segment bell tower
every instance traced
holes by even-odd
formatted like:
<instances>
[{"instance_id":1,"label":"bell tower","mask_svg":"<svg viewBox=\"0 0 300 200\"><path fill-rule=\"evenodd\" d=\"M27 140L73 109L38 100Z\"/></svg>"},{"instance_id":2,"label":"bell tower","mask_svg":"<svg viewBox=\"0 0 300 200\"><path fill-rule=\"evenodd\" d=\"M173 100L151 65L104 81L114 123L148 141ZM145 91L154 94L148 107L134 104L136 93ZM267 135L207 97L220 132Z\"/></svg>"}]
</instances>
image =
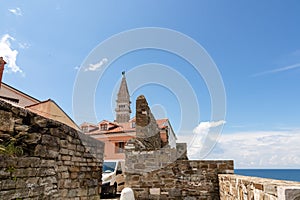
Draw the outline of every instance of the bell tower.
<instances>
[{"instance_id":1,"label":"bell tower","mask_svg":"<svg viewBox=\"0 0 300 200\"><path fill-rule=\"evenodd\" d=\"M131 109L130 106L131 102L130 101L130 96L128 90L125 74L125 71L123 71L122 74L122 79L120 87L118 93L116 103L116 110L115 108L116 114L116 120L114 120L118 123L124 123L129 122L130 118Z\"/></svg>"}]
</instances>

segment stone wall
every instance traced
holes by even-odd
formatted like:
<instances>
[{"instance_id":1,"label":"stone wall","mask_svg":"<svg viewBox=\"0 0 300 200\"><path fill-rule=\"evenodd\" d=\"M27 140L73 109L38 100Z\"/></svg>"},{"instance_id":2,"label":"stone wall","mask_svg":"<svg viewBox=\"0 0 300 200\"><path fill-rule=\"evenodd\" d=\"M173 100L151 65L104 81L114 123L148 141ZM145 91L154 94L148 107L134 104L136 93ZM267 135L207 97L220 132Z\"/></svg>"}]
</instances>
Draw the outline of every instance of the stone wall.
<instances>
[{"instance_id":1,"label":"stone wall","mask_svg":"<svg viewBox=\"0 0 300 200\"><path fill-rule=\"evenodd\" d=\"M0 101L0 145L6 146L4 151L2 148L0 155L0 199L68 199L100 199L99 195L101 188L102 165L104 144L85 135L61 123L44 118L29 111L23 108L15 107L10 104Z\"/></svg>"},{"instance_id":2,"label":"stone wall","mask_svg":"<svg viewBox=\"0 0 300 200\"><path fill-rule=\"evenodd\" d=\"M223 175L219 175L220 195L221 200L249 200L247 199L256 200L300 200L300 182L285 181L270 179L254 177L246 176L222 174Z\"/></svg>"},{"instance_id":3,"label":"stone wall","mask_svg":"<svg viewBox=\"0 0 300 200\"><path fill-rule=\"evenodd\" d=\"M183 143L176 144L176 148L172 148L167 144L162 147L158 127L145 98L142 94L137 98L136 105L136 128L137 138L128 141L125 147L125 186L133 189L136 199L146 200L153 199L201 199L205 200L214 199L219 199L218 173L233 173L233 161L191 161L187 160L187 146Z\"/></svg>"},{"instance_id":4,"label":"stone wall","mask_svg":"<svg viewBox=\"0 0 300 200\"><path fill-rule=\"evenodd\" d=\"M128 144L125 147L125 168L127 173L130 174L132 173L137 174L141 174L154 171L155 170L163 169L164 168L177 160L177 150L174 148L170 148L168 147L153 151L137 151L133 150L132 146L134 146L130 143L126 143Z\"/></svg>"},{"instance_id":5,"label":"stone wall","mask_svg":"<svg viewBox=\"0 0 300 200\"><path fill-rule=\"evenodd\" d=\"M156 170L146 172L142 172L137 169L136 173L126 171L126 182L125 180L126 187L132 188L135 194L136 199L148 200L149 199L184 199L197 200L195 199L210 200L219 199L219 193L218 174L233 173L233 161L198 161L178 160L176 161ZM152 168L151 161L153 165L157 165L153 158L146 153L145 160L140 160L140 166L136 165L137 168Z\"/></svg>"}]
</instances>

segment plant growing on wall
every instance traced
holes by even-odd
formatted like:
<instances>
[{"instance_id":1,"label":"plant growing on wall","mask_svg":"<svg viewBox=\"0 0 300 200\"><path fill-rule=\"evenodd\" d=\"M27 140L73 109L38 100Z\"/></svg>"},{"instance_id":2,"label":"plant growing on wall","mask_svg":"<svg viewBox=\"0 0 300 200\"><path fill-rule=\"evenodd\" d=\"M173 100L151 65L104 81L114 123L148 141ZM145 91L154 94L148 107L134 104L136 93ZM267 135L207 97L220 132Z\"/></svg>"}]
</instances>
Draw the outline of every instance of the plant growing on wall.
<instances>
[{"instance_id":1,"label":"plant growing on wall","mask_svg":"<svg viewBox=\"0 0 300 200\"><path fill-rule=\"evenodd\" d=\"M18 146L15 145L15 143L16 139L12 137L9 140L3 144L0 145L0 154L11 156L21 156L23 155L23 151L22 147ZM4 140L0 139L0 143L1 142Z\"/></svg>"}]
</instances>

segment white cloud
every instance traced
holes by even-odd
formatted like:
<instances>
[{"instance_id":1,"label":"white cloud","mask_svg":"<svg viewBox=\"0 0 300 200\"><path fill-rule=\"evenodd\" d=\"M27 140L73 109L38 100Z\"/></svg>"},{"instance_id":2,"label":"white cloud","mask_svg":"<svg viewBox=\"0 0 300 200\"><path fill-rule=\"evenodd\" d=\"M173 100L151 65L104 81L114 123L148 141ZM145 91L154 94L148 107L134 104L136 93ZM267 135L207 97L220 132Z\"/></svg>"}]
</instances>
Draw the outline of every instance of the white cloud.
<instances>
[{"instance_id":1,"label":"white cloud","mask_svg":"<svg viewBox=\"0 0 300 200\"><path fill-rule=\"evenodd\" d=\"M239 132L228 134L222 134L219 138L213 137L214 141L218 143L216 145L213 149L204 159L233 159L235 164L235 168L291 168L300 169L300 129L294 128L289 129L285 128L283 129L279 129L275 131L257 131ZM211 129L215 126L224 124L225 122L219 121L221 122L202 122L193 130L194 134L181 136L178 136L178 142L186 142L188 147L188 157L191 159L203 159L203 155L201 155L201 151L205 146L206 143L210 137L209 135L214 134Z\"/></svg>"},{"instance_id":2,"label":"white cloud","mask_svg":"<svg viewBox=\"0 0 300 200\"><path fill-rule=\"evenodd\" d=\"M261 72L262 73L253 74L252 77L263 76L261 75L271 74L275 73L282 72L290 70L297 68L300 68L300 63L297 63L297 64L286 66L279 68L267 71Z\"/></svg>"},{"instance_id":3,"label":"white cloud","mask_svg":"<svg viewBox=\"0 0 300 200\"><path fill-rule=\"evenodd\" d=\"M219 121L213 121L201 122L193 131L194 135L190 136L178 137L179 139L185 141L183 142L187 142L188 150L188 156L191 157L197 157L202 159L205 155L209 152L216 142L218 135L214 130L214 128L218 127L225 124L226 123L223 119Z\"/></svg>"},{"instance_id":4,"label":"white cloud","mask_svg":"<svg viewBox=\"0 0 300 200\"><path fill-rule=\"evenodd\" d=\"M98 62L94 64L90 64L86 69L85 67L85 71L96 71L98 70L105 65L108 61L108 59L106 58L104 58Z\"/></svg>"},{"instance_id":5,"label":"white cloud","mask_svg":"<svg viewBox=\"0 0 300 200\"><path fill-rule=\"evenodd\" d=\"M0 40L0 56L2 56L7 63L6 68L7 66L8 70L14 72L18 72L22 73L22 71L19 66L17 66L16 62L17 54L18 56L18 51L12 49L10 41L15 41L15 39L11 36L9 34L5 34Z\"/></svg>"},{"instance_id":6,"label":"white cloud","mask_svg":"<svg viewBox=\"0 0 300 200\"><path fill-rule=\"evenodd\" d=\"M216 127L217 127L226 123L224 120L220 120L220 121L205 122L201 122L193 131L193 133L198 134L207 134L211 128Z\"/></svg>"},{"instance_id":7,"label":"white cloud","mask_svg":"<svg viewBox=\"0 0 300 200\"><path fill-rule=\"evenodd\" d=\"M300 168L300 148L299 144L300 140L300 130L291 130L289 131L264 131L246 132L242 132L231 134L223 134L218 142L217 146L211 153L208 157L210 159L234 159L236 168Z\"/></svg>"},{"instance_id":8,"label":"white cloud","mask_svg":"<svg viewBox=\"0 0 300 200\"><path fill-rule=\"evenodd\" d=\"M18 16L22 16L22 12L20 8L16 7L18 8L13 9L9 9L9 13L10 12L15 15Z\"/></svg>"},{"instance_id":9,"label":"white cloud","mask_svg":"<svg viewBox=\"0 0 300 200\"><path fill-rule=\"evenodd\" d=\"M30 44L25 42L23 43L19 43L18 46L19 44L19 48L24 49L28 49L30 46Z\"/></svg>"}]
</instances>

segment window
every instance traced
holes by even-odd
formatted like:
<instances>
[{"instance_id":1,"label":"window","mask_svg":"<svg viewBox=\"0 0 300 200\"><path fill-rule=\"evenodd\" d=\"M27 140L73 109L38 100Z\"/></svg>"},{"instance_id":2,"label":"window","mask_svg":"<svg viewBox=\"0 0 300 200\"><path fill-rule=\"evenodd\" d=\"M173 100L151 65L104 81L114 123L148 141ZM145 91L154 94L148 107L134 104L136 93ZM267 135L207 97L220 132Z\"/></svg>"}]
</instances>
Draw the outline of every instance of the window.
<instances>
[{"instance_id":1,"label":"window","mask_svg":"<svg viewBox=\"0 0 300 200\"><path fill-rule=\"evenodd\" d=\"M132 128L135 128L136 126L135 122L132 122Z\"/></svg>"},{"instance_id":2,"label":"window","mask_svg":"<svg viewBox=\"0 0 300 200\"><path fill-rule=\"evenodd\" d=\"M118 162L117 169L117 175L120 174L122 174L122 171L121 162Z\"/></svg>"},{"instance_id":3,"label":"window","mask_svg":"<svg viewBox=\"0 0 300 200\"><path fill-rule=\"evenodd\" d=\"M116 164L116 162L106 162L106 160L103 164L102 171L105 173L109 173L114 172Z\"/></svg>"},{"instance_id":4,"label":"window","mask_svg":"<svg viewBox=\"0 0 300 200\"><path fill-rule=\"evenodd\" d=\"M101 132L102 131L107 130L107 124L101 124L100 127Z\"/></svg>"},{"instance_id":5,"label":"window","mask_svg":"<svg viewBox=\"0 0 300 200\"><path fill-rule=\"evenodd\" d=\"M121 108L125 108L125 105L119 105L120 110Z\"/></svg>"},{"instance_id":6,"label":"window","mask_svg":"<svg viewBox=\"0 0 300 200\"><path fill-rule=\"evenodd\" d=\"M119 142L115 143L115 153L124 153L125 143L126 142Z\"/></svg>"},{"instance_id":7,"label":"window","mask_svg":"<svg viewBox=\"0 0 300 200\"><path fill-rule=\"evenodd\" d=\"M87 133L88 131L88 126L83 126L82 129L84 133Z\"/></svg>"}]
</instances>

